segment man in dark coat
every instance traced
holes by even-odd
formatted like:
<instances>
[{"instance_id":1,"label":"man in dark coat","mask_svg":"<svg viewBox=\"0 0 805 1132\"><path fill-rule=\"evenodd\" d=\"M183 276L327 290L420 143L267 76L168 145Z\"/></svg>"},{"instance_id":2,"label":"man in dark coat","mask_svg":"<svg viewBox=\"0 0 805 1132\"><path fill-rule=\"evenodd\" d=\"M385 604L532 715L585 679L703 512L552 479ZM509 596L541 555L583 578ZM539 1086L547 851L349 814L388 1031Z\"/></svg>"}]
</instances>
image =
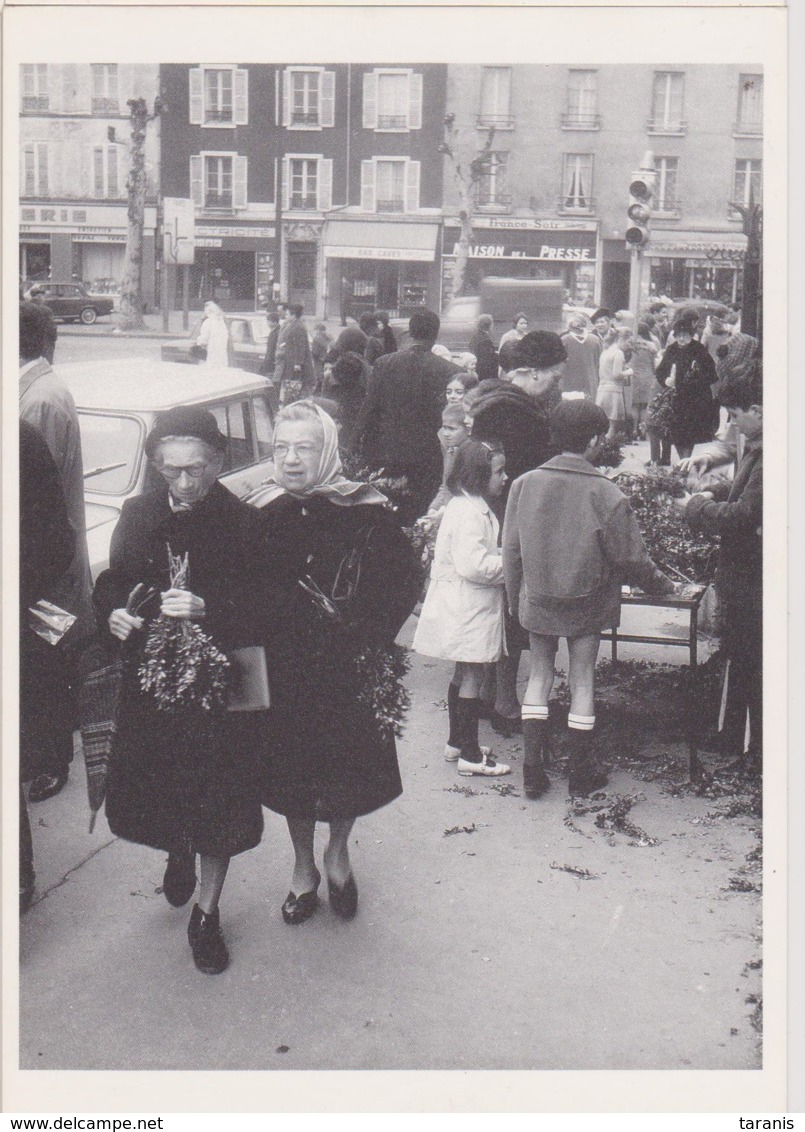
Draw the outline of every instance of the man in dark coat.
<instances>
[{"instance_id":1,"label":"man in dark coat","mask_svg":"<svg viewBox=\"0 0 805 1132\"><path fill-rule=\"evenodd\" d=\"M390 325L389 311L381 310L376 312L376 317L381 326L381 337L384 348L384 353L395 353L398 348L396 337L393 329Z\"/></svg>"},{"instance_id":2,"label":"man in dark coat","mask_svg":"<svg viewBox=\"0 0 805 1132\"><path fill-rule=\"evenodd\" d=\"M744 452L732 484L715 485L706 491L676 501L692 528L721 536L715 587L719 601L722 643L729 662L728 688L724 730L725 751L737 757L739 770L758 774L761 768L762 734L762 557L763 480L762 465L762 384L758 367L755 377L746 375L725 380L716 387L717 398L745 438ZM747 713L750 727L750 749L743 753Z\"/></svg>"},{"instance_id":3,"label":"man in dark coat","mask_svg":"<svg viewBox=\"0 0 805 1132\"><path fill-rule=\"evenodd\" d=\"M408 482L408 496L398 511L403 525L408 526L425 513L442 480L443 460L438 437L446 388L453 375L461 368L431 353L439 332L440 319L434 312L424 309L412 315L409 324L410 345L402 351L379 358L374 367L356 430L355 446L361 448L370 467L384 470L390 477L405 477Z\"/></svg>"},{"instance_id":4,"label":"man in dark coat","mask_svg":"<svg viewBox=\"0 0 805 1132\"><path fill-rule=\"evenodd\" d=\"M47 353L53 343L55 329L52 315L48 308L38 303L22 302L19 316L19 416L39 432L46 443L56 466L75 541L71 562L44 596L77 618L64 639L56 648L56 657L61 662L53 677L59 681L61 692L53 698L60 710L53 714L52 724L56 738L48 753L42 752L42 761L29 790L29 801L39 802L57 794L67 781L73 750L72 736L75 723L75 698L82 655L95 633L91 580L86 535L83 464L79 423L74 401L68 388L52 369L47 359Z\"/></svg>"},{"instance_id":5,"label":"man in dark coat","mask_svg":"<svg viewBox=\"0 0 805 1132\"><path fill-rule=\"evenodd\" d=\"M42 640L28 625L28 610L38 602L69 567L75 548L75 533L70 523L57 469L45 440L33 426L20 420L20 544L19 548L20 582L20 783L30 777L54 743L52 720L56 712L59 693L58 672L60 660L54 646ZM20 784L20 910L25 912L33 896L35 879L32 841L26 801Z\"/></svg>"},{"instance_id":6,"label":"man in dark coat","mask_svg":"<svg viewBox=\"0 0 805 1132\"><path fill-rule=\"evenodd\" d=\"M469 351L476 356L476 370L480 382L498 378L498 357L491 334L493 323L492 315L484 314L478 318L476 330L469 343Z\"/></svg>"},{"instance_id":7,"label":"man in dark coat","mask_svg":"<svg viewBox=\"0 0 805 1132\"><path fill-rule=\"evenodd\" d=\"M273 379L276 366L276 356L277 344L280 328L280 322L279 315L273 312L268 312L267 317L269 328L265 358L260 372L265 376Z\"/></svg>"}]
</instances>

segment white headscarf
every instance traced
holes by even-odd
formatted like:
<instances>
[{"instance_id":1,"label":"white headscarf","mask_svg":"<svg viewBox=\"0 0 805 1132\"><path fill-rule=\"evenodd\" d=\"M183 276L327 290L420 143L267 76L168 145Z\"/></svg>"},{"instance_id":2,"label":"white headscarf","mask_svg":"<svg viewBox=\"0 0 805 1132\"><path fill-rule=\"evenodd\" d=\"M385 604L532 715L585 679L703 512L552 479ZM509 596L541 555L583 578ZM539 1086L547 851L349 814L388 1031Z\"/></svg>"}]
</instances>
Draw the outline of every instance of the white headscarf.
<instances>
[{"instance_id":1,"label":"white headscarf","mask_svg":"<svg viewBox=\"0 0 805 1132\"><path fill-rule=\"evenodd\" d=\"M315 483L299 495L322 495L338 506L351 506L357 504L387 504L387 497L370 484L362 482L348 480L344 475L338 447L338 429L332 418L313 401L305 401L299 403L313 406L323 429L324 443ZM244 498L246 502L258 508L264 507L283 494L292 494L272 476Z\"/></svg>"}]
</instances>

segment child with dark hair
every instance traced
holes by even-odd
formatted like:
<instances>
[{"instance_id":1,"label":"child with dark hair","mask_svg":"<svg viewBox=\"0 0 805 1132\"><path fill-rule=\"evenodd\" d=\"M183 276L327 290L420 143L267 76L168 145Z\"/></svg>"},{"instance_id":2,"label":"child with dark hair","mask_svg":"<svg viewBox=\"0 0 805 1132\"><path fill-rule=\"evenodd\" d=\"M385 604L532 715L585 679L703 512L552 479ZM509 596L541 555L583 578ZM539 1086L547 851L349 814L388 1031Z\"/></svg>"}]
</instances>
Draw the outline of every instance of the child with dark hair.
<instances>
[{"instance_id":1,"label":"child with dark hair","mask_svg":"<svg viewBox=\"0 0 805 1132\"><path fill-rule=\"evenodd\" d=\"M737 759L735 768L750 775L759 774L762 762L762 625L763 411L762 383L758 366L756 373L727 379L716 386L716 397L744 438L743 454L732 483L714 485L708 490L673 501L693 529L721 536L715 586L720 605L721 639L729 664L727 695L723 734L726 751ZM750 737L748 752L743 749L748 714Z\"/></svg>"},{"instance_id":2,"label":"child with dark hair","mask_svg":"<svg viewBox=\"0 0 805 1132\"><path fill-rule=\"evenodd\" d=\"M607 775L595 760L592 748L595 719L594 673L601 631L619 625L621 585L628 582L649 592L670 593L676 587L651 561L626 496L592 464L610 424L605 410L586 400L563 400L551 415L551 431L560 455L517 479L511 487L503 530L503 558L508 606L530 637L530 674L522 707L524 747L524 789L527 797L539 798L551 785L544 766L550 751L548 701L554 681L554 666L559 637L567 638L571 700L567 731L570 746L569 783L571 795L585 795L607 784Z\"/></svg>"},{"instance_id":3,"label":"child with dark hair","mask_svg":"<svg viewBox=\"0 0 805 1132\"><path fill-rule=\"evenodd\" d=\"M412 645L418 653L456 662L448 693L449 734L444 756L448 761L456 761L459 775L499 776L510 772L510 766L496 762L489 749L478 745L478 728L481 711L480 694L485 664L496 662L504 652L503 591L503 566L498 542L499 524L489 503L502 492L506 479L503 449L489 443L469 440L458 449L447 483L453 496L446 508L437 537L431 579Z\"/></svg>"}]
</instances>

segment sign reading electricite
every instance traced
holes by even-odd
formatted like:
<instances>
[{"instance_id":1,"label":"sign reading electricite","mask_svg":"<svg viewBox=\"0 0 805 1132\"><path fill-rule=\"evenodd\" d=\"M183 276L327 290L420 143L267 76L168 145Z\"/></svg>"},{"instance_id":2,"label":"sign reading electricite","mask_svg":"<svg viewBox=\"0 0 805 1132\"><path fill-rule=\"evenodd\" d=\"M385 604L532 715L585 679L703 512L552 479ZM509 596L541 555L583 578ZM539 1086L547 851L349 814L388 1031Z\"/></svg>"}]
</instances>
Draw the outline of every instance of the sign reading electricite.
<instances>
[{"instance_id":1,"label":"sign reading electricite","mask_svg":"<svg viewBox=\"0 0 805 1132\"><path fill-rule=\"evenodd\" d=\"M474 238L469 250L470 258L586 262L595 263L597 234L594 229L580 230L576 229L558 230L550 228L507 230L503 236L498 230L486 229L475 229ZM445 254L456 254L460 231L454 228L445 228Z\"/></svg>"}]
</instances>

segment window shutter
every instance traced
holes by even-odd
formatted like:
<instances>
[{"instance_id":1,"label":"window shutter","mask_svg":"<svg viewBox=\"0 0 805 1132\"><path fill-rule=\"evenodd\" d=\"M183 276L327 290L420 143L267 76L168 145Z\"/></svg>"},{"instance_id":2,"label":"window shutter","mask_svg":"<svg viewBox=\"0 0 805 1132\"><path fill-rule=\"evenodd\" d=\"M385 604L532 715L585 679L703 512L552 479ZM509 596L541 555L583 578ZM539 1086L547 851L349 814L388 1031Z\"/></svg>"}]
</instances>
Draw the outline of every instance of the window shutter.
<instances>
[{"instance_id":1,"label":"window shutter","mask_svg":"<svg viewBox=\"0 0 805 1132\"><path fill-rule=\"evenodd\" d=\"M204 203L203 168L203 158L199 155L193 155L190 159L190 195L194 203L198 208L203 207Z\"/></svg>"},{"instance_id":2,"label":"window shutter","mask_svg":"<svg viewBox=\"0 0 805 1132\"><path fill-rule=\"evenodd\" d=\"M92 189L93 185L93 165L92 161L93 155L93 147L91 146L81 147L81 151L78 155L81 168L81 191L83 196L87 198L94 196Z\"/></svg>"},{"instance_id":3,"label":"window shutter","mask_svg":"<svg viewBox=\"0 0 805 1132\"><path fill-rule=\"evenodd\" d=\"M317 206L320 212L329 211L332 207L332 191L333 159L321 158L318 162L318 197Z\"/></svg>"},{"instance_id":4,"label":"window shutter","mask_svg":"<svg viewBox=\"0 0 805 1132\"><path fill-rule=\"evenodd\" d=\"M202 124L204 115L203 96L203 77L201 68L191 68L189 72L189 124Z\"/></svg>"},{"instance_id":5,"label":"window shutter","mask_svg":"<svg viewBox=\"0 0 805 1132\"><path fill-rule=\"evenodd\" d=\"M408 124L410 130L420 130L422 125L423 76L419 73L411 73L409 81L409 120Z\"/></svg>"},{"instance_id":6,"label":"window shutter","mask_svg":"<svg viewBox=\"0 0 805 1132\"><path fill-rule=\"evenodd\" d=\"M38 195L44 197L51 195L49 184L48 155L48 148L47 143L38 143Z\"/></svg>"},{"instance_id":7,"label":"window shutter","mask_svg":"<svg viewBox=\"0 0 805 1132\"><path fill-rule=\"evenodd\" d=\"M291 166L289 157L283 157L282 174L282 208L286 213L290 207L291 186L290 181Z\"/></svg>"},{"instance_id":8,"label":"window shutter","mask_svg":"<svg viewBox=\"0 0 805 1132\"><path fill-rule=\"evenodd\" d=\"M405 176L405 212L412 212L418 211L420 206L419 202L420 194L420 162L411 160L406 163Z\"/></svg>"},{"instance_id":9,"label":"window shutter","mask_svg":"<svg viewBox=\"0 0 805 1132\"><path fill-rule=\"evenodd\" d=\"M361 161L361 210L368 212L372 212L376 211L375 173L375 165L374 160L370 159Z\"/></svg>"},{"instance_id":10,"label":"window shutter","mask_svg":"<svg viewBox=\"0 0 805 1132\"><path fill-rule=\"evenodd\" d=\"M248 124L248 71L245 69L237 69L234 74L234 125L244 125Z\"/></svg>"},{"instance_id":11,"label":"window shutter","mask_svg":"<svg viewBox=\"0 0 805 1132\"><path fill-rule=\"evenodd\" d=\"M363 116L362 120L363 128L372 129L377 129L377 75L372 72L366 72L363 79Z\"/></svg>"},{"instance_id":12,"label":"window shutter","mask_svg":"<svg viewBox=\"0 0 805 1132\"><path fill-rule=\"evenodd\" d=\"M322 127L333 127L335 123L334 119L335 79L335 71L324 71L321 76L321 100L320 123Z\"/></svg>"},{"instance_id":13,"label":"window shutter","mask_svg":"<svg viewBox=\"0 0 805 1132\"><path fill-rule=\"evenodd\" d=\"M233 158L233 207L236 209L245 209L247 206L247 180L248 160L246 156L235 155Z\"/></svg>"},{"instance_id":14,"label":"window shutter","mask_svg":"<svg viewBox=\"0 0 805 1132\"><path fill-rule=\"evenodd\" d=\"M286 68L282 74L282 125L286 128L290 126L290 71Z\"/></svg>"}]
</instances>

